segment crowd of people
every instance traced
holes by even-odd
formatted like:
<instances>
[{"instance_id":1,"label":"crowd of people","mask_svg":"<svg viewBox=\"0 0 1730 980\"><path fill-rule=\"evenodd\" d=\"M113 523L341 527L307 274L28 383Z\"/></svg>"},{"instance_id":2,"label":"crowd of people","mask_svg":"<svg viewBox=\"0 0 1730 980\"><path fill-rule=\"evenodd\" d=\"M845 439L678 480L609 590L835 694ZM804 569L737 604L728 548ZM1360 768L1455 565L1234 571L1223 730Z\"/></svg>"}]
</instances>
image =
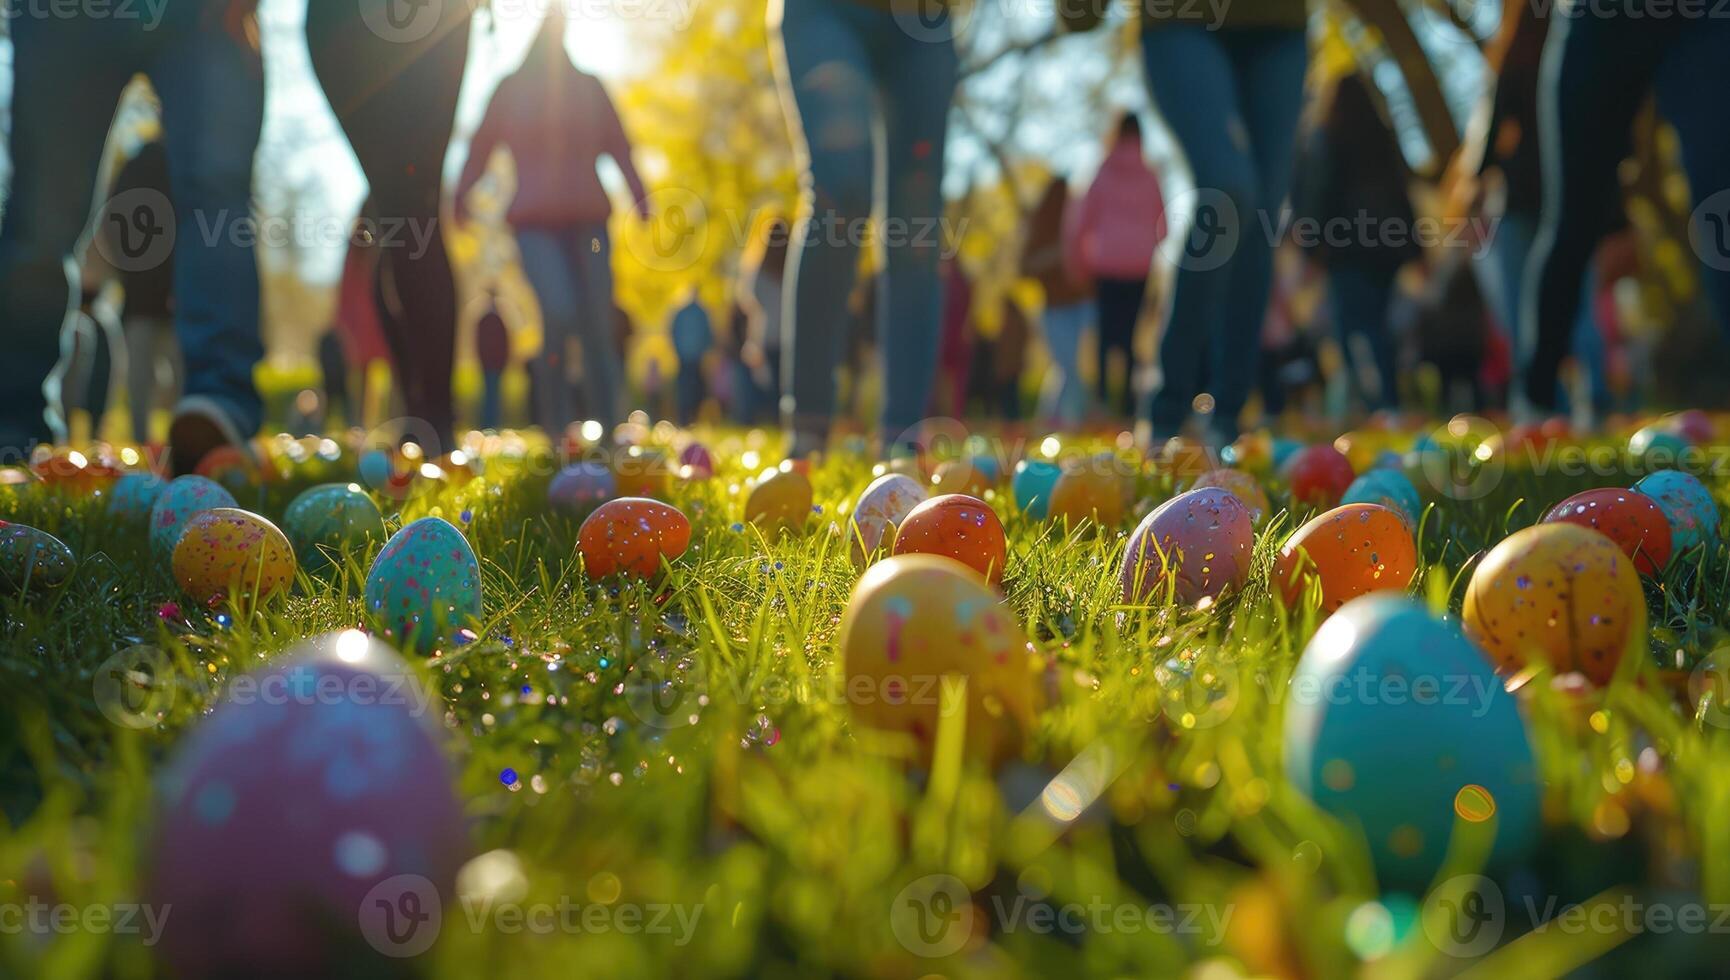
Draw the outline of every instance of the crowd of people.
<instances>
[{"instance_id":1,"label":"crowd of people","mask_svg":"<svg viewBox=\"0 0 1730 980\"><path fill-rule=\"evenodd\" d=\"M911 30L898 7L878 0L779 0L768 5L771 54L801 181L797 212L758 214L719 307L693 287L674 304L666 327L678 367L645 397L630 392L624 347L632 331L614 296L609 196L596 162L616 163L640 219L652 217L627 130L600 80L573 65L555 3L520 66L493 93L454 188L442 182L477 0L438 5L437 24L407 40L366 22L366 5L310 3L305 29L313 68L370 185L365 214L411 222L429 233L429 249L379 249L358 221L321 358L330 408L357 415L353 366L386 359L416 440L449 446L460 414L452 393L460 304L440 222L471 220L470 196L498 151L511 155L516 181L504 215L539 307L540 349L528 364L532 422L555 434L581 419L616 421L651 397L684 422L713 409L739 424L782 423L795 456L822 451L838 417L874 405L876 438L891 453L934 414L1024 418L1059 427L1139 421L1154 441L1189 431L1218 444L1234 439L1256 394L1263 419L1331 390L1337 412L1389 411L1419 399L1413 366L1428 363L1439 380L1427 408L1507 398L1542 414L1568 408L1560 370L1570 356L1581 366L1572 394L1602 412L1618 397L1609 379L1627 358L1613 286L1635 270L1618 172L1649 94L1677 133L1695 204L1730 186L1730 144L1710 105L1730 29L1716 20L1641 17L1640 0L1612 8L1510 4L1485 50L1490 81L1457 155L1427 179L1412 171L1376 82L1357 72L1315 82L1305 0L1241 0L1221 9L1144 5L1138 38L1151 115L1122 112L1101 136L1103 161L1088 181L1056 174L1025 212L1015 273L1031 290L976 290L946 236L888 235L865 276L858 223L915 226L942 218L945 142L959 66L946 3ZM144 442L164 388L177 390L167 442L177 472L222 444L241 444L266 421L252 371L262 354L256 256L232 237L181 235L166 254L158 231L218 213L246 213L263 107L263 67L247 0L170 0L155 28L95 16L43 17L7 0L16 74L9 144L13 175L0 228L0 313L13 363L0 376L0 449L15 455L66 435L67 409L106 403L104 352L122 347L134 438ZM161 104L160 133L121 168L96 216L88 213L118 92L141 73ZM484 388L473 424L502 425L515 322L492 295L473 335ZM1184 213L1167 213L1169 175L1151 164L1142 129L1156 118L1170 134L1196 188ZM102 322L90 263L113 265L124 298L119 325ZM1721 322L1730 316L1730 262L1694 263ZM1411 233L1426 208L1478 233L1434 245ZM1060 29L1095 30L1110 4L1065 4Z\"/></svg>"}]
</instances>

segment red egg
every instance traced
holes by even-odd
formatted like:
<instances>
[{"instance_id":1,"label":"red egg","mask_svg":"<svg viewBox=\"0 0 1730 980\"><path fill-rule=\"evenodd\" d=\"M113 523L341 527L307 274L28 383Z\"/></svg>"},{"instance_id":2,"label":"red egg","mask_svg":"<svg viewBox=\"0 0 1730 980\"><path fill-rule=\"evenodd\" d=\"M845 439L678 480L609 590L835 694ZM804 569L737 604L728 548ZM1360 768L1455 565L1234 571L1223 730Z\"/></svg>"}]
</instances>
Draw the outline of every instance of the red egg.
<instances>
[{"instance_id":1,"label":"red egg","mask_svg":"<svg viewBox=\"0 0 1730 980\"><path fill-rule=\"evenodd\" d=\"M1294 453L1283 468L1282 475L1295 502L1320 510L1336 506L1356 476L1348 458L1332 445L1319 444L1306 447Z\"/></svg>"},{"instance_id":2,"label":"red egg","mask_svg":"<svg viewBox=\"0 0 1730 980\"><path fill-rule=\"evenodd\" d=\"M1635 490L1619 488L1601 488L1576 494L1560 502L1544 516L1543 523L1564 522L1592 528L1606 535L1634 560L1637 569L1644 574L1655 577L1668 563L1672 549L1670 524L1655 500Z\"/></svg>"},{"instance_id":3,"label":"red egg","mask_svg":"<svg viewBox=\"0 0 1730 980\"><path fill-rule=\"evenodd\" d=\"M613 500L599 506L579 528L578 543L586 574L593 579L617 575L649 580L660 573L663 560L669 563L679 558L688 548L691 534L691 523L678 508L648 498L632 497Z\"/></svg>"},{"instance_id":4,"label":"red egg","mask_svg":"<svg viewBox=\"0 0 1730 980\"><path fill-rule=\"evenodd\" d=\"M1410 530L1394 510L1374 503L1346 504L1313 518L1290 536L1275 559L1272 585L1290 606L1298 603L1312 580L1320 585L1322 614L1329 614L1351 599L1370 592L1386 590L1405 591L1417 569L1416 547Z\"/></svg>"},{"instance_id":5,"label":"red egg","mask_svg":"<svg viewBox=\"0 0 1730 980\"><path fill-rule=\"evenodd\" d=\"M928 499L915 507L897 529L893 550L894 555L917 553L939 555L953 559L974 569L993 583L1001 581L1006 561L1007 545L1005 532L995 512L983 500L960 494L949 494Z\"/></svg>"}]
</instances>

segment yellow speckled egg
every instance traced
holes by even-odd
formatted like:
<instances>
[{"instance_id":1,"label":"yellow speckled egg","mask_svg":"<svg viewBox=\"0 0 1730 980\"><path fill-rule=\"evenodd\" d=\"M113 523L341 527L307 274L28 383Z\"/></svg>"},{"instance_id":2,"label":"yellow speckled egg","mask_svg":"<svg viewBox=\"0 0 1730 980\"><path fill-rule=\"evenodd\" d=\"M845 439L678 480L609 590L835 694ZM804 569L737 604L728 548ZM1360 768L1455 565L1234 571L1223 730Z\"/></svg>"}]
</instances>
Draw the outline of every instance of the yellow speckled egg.
<instances>
[{"instance_id":1,"label":"yellow speckled egg","mask_svg":"<svg viewBox=\"0 0 1730 980\"><path fill-rule=\"evenodd\" d=\"M1210 471L1197 478L1189 489L1214 487L1226 490L1236 497L1248 510L1253 523L1258 526L1264 522L1270 510L1270 502L1265 490L1254 476L1240 469L1221 468Z\"/></svg>"},{"instance_id":2,"label":"yellow speckled egg","mask_svg":"<svg viewBox=\"0 0 1730 980\"><path fill-rule=\"evenodd\" d=\"M804 527L810 515L813 504L813 488L807 476L796 468L783 467L765 471L747 497L745 508L745 521L767 527L784 527L796 530Z\"/></svg>"},{"instance_id":3,"label":"yellow speckled egg","mask_svg":"<svg viewBox=\"0 0 1730 980\"><path fill-rule=\"evenodd\" d=\"M904 474L886 473L874 480L861 495L853 510L850 521L851 554L855 563L862 566L880 551L893 544L894 529L899 527L915 507L926 499L926 492L919 482Z\"/></svg>"},{"instance_id":4,"label":"yellow speckled egg","mask_svg":"<svg viewBox=\"0 0 1730 980\"><path fill-rule=\"evenodd\" d=\"M1376 504L1356 503L1339 506L1308 521L1289 537L1274 561L1272 586L1290 604L1295 606L1313 580L1320 584L1322 615L1330 614L1352 598L1379 590L1404 591L1417 571L1417 550L1410 530L1395 510Z\"/></svg>"},{"instance_id":5,"label":"yellow speckled egg","mask_svg":"<svg viewBox=\"0 0 1730 980\"><path fill-rule=\"evenodd\" d=\"M283 532L265 517L237 508L222 507L199 512L188 520L172 553L172 571L177 582L193 601L213 606L232 596L252 600L286 592L293 582L296 566L292 548Z\"/></svg>"},{"instance_id":6,"label":"yellow speckled egg","mask_svg":"<svg viewBox=\"0 0 1730 980\"><path fill-rule=\"evenodd\" d=\"M1558 672L1579 671L1600 685L1609 681L1631 637L1643 635L1647 611L1634 563L1612 539L1598 531L1570 523L1548 523L1517 531L1489 551L1470 578L1462 614L1467 633L1504 669L1518 670L1535 655L1547 660Z\"/></svg>"},{"instance_id":7,"label":"yellow speckled egg","mask_svg":"<svg viewBox=\"0 0 1730 980\"><path fill-rule=\"evenodd\" d=\"M864 728L909 735L915 743L918 762L928 762L941 724L946 689L955 705L960 680L966 683L966 745L969 756L996 762L1017 751L1022 738L1033 726L1036 703L1036 676L1023 633L999 595L972 570L946 557L921 554L892 556L877 563L863 574L850 597L839 631L846 687L843 692L856 724Z\"/></svg>"},{"instance_id":8,"label":"yellow speckled egg","mask_svg":"<svg viewBox=\"0 0 1730 980\"><path fill-rule=\"evenodd\" d=\"M1051 519L1073 525L1087 519L1102 527L1116 527L1122 523L1131 489L1132 469L1114 453L1101 453L1068 463L1051 491L1049 514Z\"/></svg>"}]
</instances>

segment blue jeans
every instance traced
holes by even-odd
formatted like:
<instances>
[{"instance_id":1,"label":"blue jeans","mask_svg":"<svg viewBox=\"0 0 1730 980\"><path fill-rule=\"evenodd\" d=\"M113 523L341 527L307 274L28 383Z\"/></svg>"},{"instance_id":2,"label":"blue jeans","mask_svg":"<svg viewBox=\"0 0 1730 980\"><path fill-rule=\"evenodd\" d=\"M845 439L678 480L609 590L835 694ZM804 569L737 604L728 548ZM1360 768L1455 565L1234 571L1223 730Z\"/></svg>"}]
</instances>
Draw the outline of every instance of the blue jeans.
<instances>
[{"instance_id":1,"label":"blue jeans","mask_svg":"<svg viewBox=\"0 0 1730 980\"><path fill-rule=\"evenodd\" d=\"M1396 351L1389 321L1390 308L1398 269L1378 267L1337 260L1327 268L1337 338L1351 386L1371 411L1397 407ZM1364 385L1362 370L1353 347L1353 337L1363 337L1370 350L1377 379L1376 389Z\"/></svg>"},{"instance_id":2,"label":"blue jeans","mask_svg":"<svg viewBox=\"0 0 1730 980\"><path fill-rule=\"evenodd\" d=\"M1200 261L1181 261L1160 349L1161 378L1148 411L1156 438L1172 435L1186 422L1197 394L1210 389L1215 399L1213 426L1225 436L1232 435L1256 377L1259 342L1271 286L1273 242L1263 223L1276 226L1289 188L1307 57L1304 31L1251 29L1213 31L1201 26L1175 25L1145 30L1141 36L1144 67L1152 99L1186 156L1202 201L1214 196L1236 207L1235 250L1222 261L1213 252L1222 240L1219 227L1198 219L1192 226L1186 254Z\"/></svg>"},{"instance_id":3,"label":"blue jeans","mask_svg":"<svg viewBox=\"0 0 1730 980\"><path fill-rule=\"evenodd\" d=\"M8 0L15 69L10 150L14 170L0 237L0 324L4 324L8 363L0 375L0 454L65 434L64 419L55 375L70 298L67 268L89 220L92 193L118 95L135 72L147 74L160 99L173 194L172 209L158 194L104 205L100 219L119 228L105 255L114 265L160 263L171 248L174 261L175 328L184 354L184 392L221 403L242 433L251 434L262 422L262 407L251 375L263 352L259 332L259 281L250 235L252 162L262 122L264 86L260 56L232 39L201 4L167 4L159 25L135 19L45 16Z\"/></svg>"},{"instance_id":4,"label":"blue jeans","mask_svg":"<svg viewBox=\"0 0 1730 980\"><path fill-rule=\"evenodd\" d=\"M570 384L566 352L573 336L581 342L587 409L609 429L624 418L621 361L614 332L613 289L608 231L602 222L558 228L522 227L515 229L522 266L541 306L543 341L536 367L539 373L537 421L546 432L555 436L575 419L575 393Z\"/></svg>"},{"instance_id":5,"label":"blue jeans","mask_svg":"<svg viewBox=\"0 0 1730 980\"><path fill-rule=\"evenodd\" d=\"M1082 421L1087 409L1087 394L1080 378L1080 345L1083 332L1095 316L1094 304L1088 300L1066 305L1050 306L1044 311L1043 322L1046 346L1053 363L1054 377L1047 380L1041 396L1040 413L1042 419L1052 419L1062 426L1072 426Z\"/></svg>"},{"instance_id":6,"label":"blue jeans","mask_svg":"<svg viewBox=\"0 0 1730 980\"><path fill-rule=\"evenodd\" d=\"M931 25L931 35L918 37L890 12L850 0L784 0L774 61L801 171L801 212L792 244L787 281L783 417L795 434L795 452L821 447L834 412L837 370L843 353L849 316L845 299L853 290L862 231L877 202L876 148L880 141L885 151L883 218L884 263L876 306L885 391L880 425L885 439L898 438L925 417L934 382L941 307L939 260L943 248L941 184L946 126L958 65L945 18Z\"/></svg>"}]
</instances>

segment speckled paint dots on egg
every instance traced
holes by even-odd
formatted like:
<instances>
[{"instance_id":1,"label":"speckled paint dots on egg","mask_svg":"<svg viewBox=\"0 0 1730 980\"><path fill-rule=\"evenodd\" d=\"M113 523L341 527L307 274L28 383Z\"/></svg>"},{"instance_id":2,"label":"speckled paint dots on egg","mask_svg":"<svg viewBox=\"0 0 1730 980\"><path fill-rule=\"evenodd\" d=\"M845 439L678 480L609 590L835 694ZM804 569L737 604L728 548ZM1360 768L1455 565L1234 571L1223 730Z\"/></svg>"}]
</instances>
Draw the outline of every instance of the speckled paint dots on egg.
<instances>
[{"instance_id":1,"label":"speckled paint dots on egg","mask_svg":"<svg viewBox=\"0 0 1730 980\"><path fill-rule=\"evenodd\" d=\"M149 540L153 555L161 562L169 562L186 522L196 513L215 508L235 508L239 506L230 492L207 477L190 475L176 478L161 492L152 508L149 519Z\"/></svg>"},{"instance_id":2,"label":"speckled paint dots on egg","mask_svg":"<svg viewBox=\"0 0 1730 980\"><path fill-rule=\"evenodd\" d=\"M1221 468L1209 471L1197 478L1190 488L1192 490L1212 487L1226 490L1236 497L1248 510L1253 524L1260 527L1271 511L1270 502L1265 490L1254 476L1240 469Z\"/></svg>"},{"instance_id":3,"label":"speckled paint dots on egg","mask_svg":"<svg viewBox=\"0 0 1730 980\"><path fill-rule=\"evenodd\" d=\"M1290 606L1296 606L1314 582L1320 591L1322 614L1330 614L1352 598L1374 591L1405 591L1417 570L1416 544L1403 518L1389 508L1374 504L1357 503L1343 505L1316 517L1297 529L1282 547L1274 562L1272 588Z\"/></svg>"},{"instance_id":4,"label":"speckled paint dots on egg","mask_svg":"<svg viewBox=\"0 0 1730 980\"><path fill-rule=\"evenodd\" d=\"M58 586L69 580L75 565L75 558L69 547L51 534L30 526L0 520L0 583L11 591Z\"/></svg>"},{"instance_id":5,"label":"speckled paint dots on egg","mask_svg":"<svg viewBox=\"0 0 1730 980\"><path fill-rule=\"evenodd\" d=\"M647 498L621 498L602 505L586 519L579 530L578 543L586 574L593 579L620 576L649 579L660 574L663 562L671 563L683 555L689 546L692 528L687 517L675 507Z\"/></svg>"},{"instance_id":6,"label":"speckled paint dots on egg","mask_svg":"<svg viewBox=\"0 0 1730 980\"><path fill-rule=\"evenodd\" d=\"M872 481L861 495L850 516L850 553L856 565L862 566L893 545L893 531L902 524L915 507L926 500L926 492L919 482L903 474L887 473Z\"/></svg>"},{"instance_id":7,"label":"speckled paint dots on egg","mask_svg":"<svg viewBox=\"0 0 1730 980\"><path fill-rule=\"evenodd\" d=\"M960 494L949 494L932 498L914 507L897 530L893 550L896 555L918 553L938 555L953 559L975 570L993 584L1002 581L1007 557L1007 539L1000 520L988 504L976 498Z\"/></svg>"},{"instance_id":8,"label":"speckled paint dots on egg","mask_svg":"<svg viewBox=\"0 0 1730 980\"><path fill-rule=\"evenodd\" d=\"M1162 601L1167 587L1177 603L1190 604L1205 598L1217 598L1226 588L1241 588L1249 574L1255 538L1251 515L1240 499L1226 490L1209 486L1178 495L1148 514L1137 527L1126 550L1120 575L1124 601L1133 604L1151 600Z\"/></svg>"},{"instance_id":9,"label":"speckled paint dots on egg","mask_svg":"<svg viewBox=\"0 0 1730 980\"><path fill-rule=\"evenodd\" d=\"M1711 493L1697 477L1679 470L1664 470L1647 476L1636 483L1633 489L1652 498L1663 512L1671 526L1672 555L1681 556L1702 545L1716 546L1719 520L1718 507Z\"/></svg>"},{"instance_id":10,"label":"speckled paint dots on egg","mask_svg":"<svg viewBox=\"0 0 1730 980\"><path fill-rule=\"evenodd\" d=\"M216 508L195 514L186 524L173 553L172 568L175 579L187 596L197 603L212 607L230 598L255 600L283 594L292 584L296 566L293 551L285 535L274 524L259 515L235 508Z\"/></svg>"},{"instance_id":11,"label":"speckled paint dots on egg","mask_svg":"<svg viewBox=\"0 0 1730 980\"><path fill-rule=\"evenodd\" d=\"M128 473L119 478L108 492L108 512L116 518L125 521L140 521L147 520L154 504L168 485L167 481L151 473Z\"/></svg>"},{"instance_id":12,"label":"speckled paint dots on egg","mask_svg":"<svg viewBox=\"0 0 1730 980\"><path fill-rule=\"evenodd\" d=\"M1591 528L1611 538L1635 563L1637 571L1654 577L1667 565L1671 554L1671 529L1668 521L1654 500L1635 490L1618 488L1604 488L1576 494L1560 502L1544 516L1543 523L1569 523Z\"/></svg>"},{"instance_id":13,"label":"speckled paint dots on egg","mask_svg":"<svg viewBox=\"0 0 1730 980\"><path fill-rule=\"evenodd\" d=\"M311 488L296 497L284 514L284 530L301 564L310 569L322 568L342 554L356 554L365 559L364 551L371 542L383 542L387 536L382 514L375 502L356 484L330 484Z\"/></svg>"},{"instance_id":14,"label":"speckled paint dots on egg","mask_svg":"<svg viewBox=\"0 0 1730 980\"><path fill-rule=\"evenodd\" d=\"M478 562L468 542L457 528L439 517L425 517L406 526L393 535L375 559L367 578L365 597L367 612L392 641L417 652L429 653L442 644L458 641L459 632L478 622L482 614L482 591Z\"/></svg>"}]
</instances>

